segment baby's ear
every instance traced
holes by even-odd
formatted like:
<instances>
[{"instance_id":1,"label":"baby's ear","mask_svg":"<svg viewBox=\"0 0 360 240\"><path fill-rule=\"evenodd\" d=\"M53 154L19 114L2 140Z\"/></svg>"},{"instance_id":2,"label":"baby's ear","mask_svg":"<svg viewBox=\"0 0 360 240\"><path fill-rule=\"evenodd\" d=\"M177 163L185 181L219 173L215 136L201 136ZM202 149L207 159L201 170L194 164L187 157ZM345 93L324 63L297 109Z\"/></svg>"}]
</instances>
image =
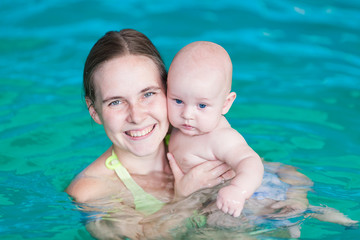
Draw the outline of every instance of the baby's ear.
<instances>
[{"instance_id":1,"label":"baby's ear","mask_svg":"<svg viewBox=\"0 0 360 240\"><path fill-rule=\"evenodd\" d=\"M232 105L236 97L236 93L234 92L230 92L226 98L226 99L223 106L222 110L222 114L224 115L228 112Z\"/></svg>"},{"instance_id":2,"label":"baby's ear","mask_svg":"<svg viewBox=\"0 0 360 240\"><path fill-rule=\"evenodd\" d=\"M97 123L101 125L102 123L100 118L99 117L98 113L97 113L95 108L94 105L93 101L88 98L86 98L86 102L88 109L89 113L94 121Z\"/></svg>"}]
</instances>

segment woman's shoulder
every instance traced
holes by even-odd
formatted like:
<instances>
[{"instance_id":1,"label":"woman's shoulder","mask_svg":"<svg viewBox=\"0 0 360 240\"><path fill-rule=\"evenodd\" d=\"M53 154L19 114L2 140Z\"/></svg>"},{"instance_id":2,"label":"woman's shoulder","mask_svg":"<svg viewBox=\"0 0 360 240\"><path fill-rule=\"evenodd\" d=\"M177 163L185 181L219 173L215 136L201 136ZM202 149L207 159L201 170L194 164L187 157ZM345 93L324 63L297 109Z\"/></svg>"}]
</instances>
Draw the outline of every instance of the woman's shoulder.
<instances>
[{"instance_id":1,"label":"woman's shoulder","mask_svg":"<svg viewBox=\"0 0 360 240\"><path fill-rule=\"evenodd\" d=\"M65 191L78 202L84 202L101 197L104 192L106 184L109 180L114 174L114 172L106 168L105 163L107 157L111 155L111 151L108 150L93 162L75 177L75 178L70 184Z\"/></svg>"},{"instance_id":2,"label":"woman's shoulder","mask_svg":"<svg viewBox=\"0 0 360 240\"><path fill-rule=\"evenodd\" d=\"M81 174L79 174L71 183L67 188L66 191L76 202L83 203L87 202L91 200L99 198L101 194L100 190L105 187L103 185L103 180L100 178L93 177L89 176L85 176Z\"/></svg>"}]
</instances>

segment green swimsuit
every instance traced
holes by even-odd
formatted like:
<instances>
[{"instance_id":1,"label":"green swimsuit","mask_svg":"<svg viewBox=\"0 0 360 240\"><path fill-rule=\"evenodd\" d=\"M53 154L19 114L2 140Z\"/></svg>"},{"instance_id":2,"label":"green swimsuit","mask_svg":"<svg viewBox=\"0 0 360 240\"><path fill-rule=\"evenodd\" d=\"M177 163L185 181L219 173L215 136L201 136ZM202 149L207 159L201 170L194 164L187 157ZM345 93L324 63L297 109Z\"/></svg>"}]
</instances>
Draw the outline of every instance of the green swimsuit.
<instances>
[{"instance_id":1,"label":"green swimsuit","mask_svg":"<svg viewBox=\"0 0 360 240\"><path fill-rule=\"evenodd\" d=\"M135 182L126 169L120 162L117 156L112 149L112 155L107 159L105 164L108 169L114 170L118 176L132 194L134 198L135 209L140 212L146 215L149 215L161 209L165 203L162 202L150 194L146 192Z\"/></svg>"}]
</instances>

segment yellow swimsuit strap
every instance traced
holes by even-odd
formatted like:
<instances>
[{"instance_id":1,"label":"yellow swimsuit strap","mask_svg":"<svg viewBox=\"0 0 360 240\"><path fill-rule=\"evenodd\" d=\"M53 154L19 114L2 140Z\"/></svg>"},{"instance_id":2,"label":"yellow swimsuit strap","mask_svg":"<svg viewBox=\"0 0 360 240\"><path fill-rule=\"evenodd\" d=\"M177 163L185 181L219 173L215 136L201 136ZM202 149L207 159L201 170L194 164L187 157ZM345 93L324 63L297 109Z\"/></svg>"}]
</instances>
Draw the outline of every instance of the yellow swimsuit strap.
<instances>
[{"instance_id":1,"label":"yellow swimsuit strap","mask_svg":"<svg viewBox=\"0 0 360 240\"><path fill-rule=\"evenodd\" d=\"M152 195L146 192L135 182L126 169L120 162L117 156L112 149L112 156L108 157L105 163L107 168L115 171L118 176L132 194L134 198L135 209L140 212L146 215L149 215L156 212L156 211L160 210L165 203L162 202L156 198Z\"/></svg>"}]
</instances>

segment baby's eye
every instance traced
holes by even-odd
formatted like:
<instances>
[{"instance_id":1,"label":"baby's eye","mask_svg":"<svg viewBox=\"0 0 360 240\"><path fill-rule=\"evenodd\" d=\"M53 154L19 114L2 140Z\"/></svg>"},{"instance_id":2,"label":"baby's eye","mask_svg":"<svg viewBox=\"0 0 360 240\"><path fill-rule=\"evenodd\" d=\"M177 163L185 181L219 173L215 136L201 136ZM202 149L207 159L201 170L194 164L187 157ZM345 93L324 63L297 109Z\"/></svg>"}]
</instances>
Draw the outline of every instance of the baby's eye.
<instances>
[{"instance_id":1,"label":"baby's eye","mask_svg":"<svg viewBox=\"0 0 360 240\"><path fill-rule=\"evenodd\" d=\"M154 92L146 92L144 95L145 98L147 98L155 94Z\"/></svg>"},{"instance_id":2,"label":"baby's eye","mask_svg":"<svg viewBox=\"0 0 360 240\"><path fill-rule=\"evenodd\" d=\"M175 98L175 102L178 104L182 104L184 102L182 100L176 99Z\"/></svg>"},{"instance_id":3,"label":"baby's eye","mask_svg":"<svg viewBox=\"0 0 360 240\"><path fill-rule=\"evenodd\" d=\"M206 104L199 104L199 108L204 109L202 108L206 108Z\"/></svg>"},{"instance_id":4,"label":"baby's eye","mask_svg":"<svg viewBox=\"0 0 360 240\"><path fill-rule=\"evenodd\" d=\"M116 100L112 102L108 105L112 106L116 106L122 103L122 101L118 100Z\"/></svg>"}]
</instances>

